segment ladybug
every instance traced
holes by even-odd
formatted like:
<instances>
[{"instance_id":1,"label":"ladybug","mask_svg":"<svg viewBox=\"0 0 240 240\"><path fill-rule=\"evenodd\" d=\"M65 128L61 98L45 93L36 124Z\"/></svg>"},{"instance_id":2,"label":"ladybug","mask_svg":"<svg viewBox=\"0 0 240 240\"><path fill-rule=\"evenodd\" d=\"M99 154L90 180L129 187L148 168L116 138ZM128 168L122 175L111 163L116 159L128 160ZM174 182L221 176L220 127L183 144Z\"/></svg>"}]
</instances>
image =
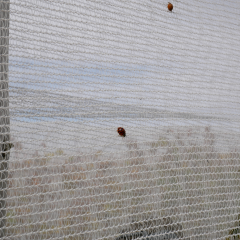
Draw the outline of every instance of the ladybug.
<instances>
[{"instance_id":1,"label":"ladybug","mask_svg":"<svg viewBox=\"0 0 240 240\"><path fill-rule=\"evenodd\" d=\"M168 10L171 11L173 10L173 4L169 2L168 5Z\"/></svg>"},{"instance_id":2,"label":"ladybug","mask_svg":"<svg viewBox=\"0 0 240 240\"><path fill-rule=\"evenodd\" d=\"M117 131L118 132L120 136L125 137L126 135L125 129L121 127L119 127Z\"/></svg>"}]
</instances>

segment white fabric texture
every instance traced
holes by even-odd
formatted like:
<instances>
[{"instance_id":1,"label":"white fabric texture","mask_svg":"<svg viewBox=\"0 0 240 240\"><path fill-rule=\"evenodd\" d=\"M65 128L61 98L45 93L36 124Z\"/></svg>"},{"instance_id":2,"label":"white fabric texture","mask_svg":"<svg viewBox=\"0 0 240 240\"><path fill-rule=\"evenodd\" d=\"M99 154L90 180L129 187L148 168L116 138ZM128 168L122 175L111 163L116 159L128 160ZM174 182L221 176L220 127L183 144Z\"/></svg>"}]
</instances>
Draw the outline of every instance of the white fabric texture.
<instances>
[{"instance_id":1,"label":"white fabric texture","mask_svg":"<svg viewBox=\"0 0 240 240\"><path fill-rule=\"evenodd\" d=\"M11 140L15 147L11 149L8 170L8 182L6 204L5 239L12 240L54 239L71 240L159 239L227 240L240 238L240 204L240 83L239 79L240 45L240 2L236 0L191 0L171 0L173 11L168 11L168 0L10 0L9 53L9 104ZM117 127L125 128L126 137L118 136Z\"/></svg>"}]
</instances>

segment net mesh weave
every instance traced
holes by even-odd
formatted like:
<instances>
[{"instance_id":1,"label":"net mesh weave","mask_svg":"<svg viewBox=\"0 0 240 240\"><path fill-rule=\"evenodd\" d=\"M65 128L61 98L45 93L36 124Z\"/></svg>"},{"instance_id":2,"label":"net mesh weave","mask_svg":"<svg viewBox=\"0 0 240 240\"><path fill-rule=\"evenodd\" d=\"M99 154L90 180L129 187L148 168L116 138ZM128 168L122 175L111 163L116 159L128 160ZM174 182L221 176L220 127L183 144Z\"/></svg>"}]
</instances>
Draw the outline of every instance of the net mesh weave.
<instances>
[{"instance_id":1,"label":"net mesh weave","mask_svg":"<svg viewBox=\"0 0 240 240\"><path fill-rule=\"evenodd\" d=\"M225 240L240 239L240 127L239 121L240 99L239 65L240 57L239 25L240 2L236 0L200 1L171 0L173 11L168 11L168 2L161 0L10 0L10 10L2 8L5 14L10 13L8 74L11 141L13 145L8 162L8 182L6 190L6 222L4 228L5 239L14 240L52 239L87 240L143 239L147 240L178 239L204 240L220 239ZM118 136L117 127L125 128L126 137ZM5 21L7 15L2 14L1 23ZM1 5L9 2L1 0ZM7 31L9 26L2 26Z\"/></svg>"}]
</instances>

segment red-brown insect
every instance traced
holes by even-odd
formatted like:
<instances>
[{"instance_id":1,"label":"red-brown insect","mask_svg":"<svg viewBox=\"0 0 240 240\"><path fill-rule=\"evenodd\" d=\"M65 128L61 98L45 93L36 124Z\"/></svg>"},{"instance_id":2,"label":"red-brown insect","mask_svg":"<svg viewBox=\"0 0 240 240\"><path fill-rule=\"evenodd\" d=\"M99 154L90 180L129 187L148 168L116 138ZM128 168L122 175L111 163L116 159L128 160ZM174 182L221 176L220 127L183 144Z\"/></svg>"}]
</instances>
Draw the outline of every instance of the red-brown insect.
<instances>
[{"instance_id":1,"label":"red-brown insect","mask_svg":"<svg viewBox=\"0 0 240 240\"><path fill-rule=\"evenodd\" d=\"M168 10L171 11L173 10L173 4L169 2L168 5Z\"/></svg>"},{"instance_id":2,"label":"red-brown insect","mask_svg":"<svg viewBox=\"0 0 240 240\"><path fill-rule=\"evenodd\" d=\"M121 127L119 127L117 131L118 132L120 136L125 137L126 135L125 129Z\"/></svg>"}]
</instances>

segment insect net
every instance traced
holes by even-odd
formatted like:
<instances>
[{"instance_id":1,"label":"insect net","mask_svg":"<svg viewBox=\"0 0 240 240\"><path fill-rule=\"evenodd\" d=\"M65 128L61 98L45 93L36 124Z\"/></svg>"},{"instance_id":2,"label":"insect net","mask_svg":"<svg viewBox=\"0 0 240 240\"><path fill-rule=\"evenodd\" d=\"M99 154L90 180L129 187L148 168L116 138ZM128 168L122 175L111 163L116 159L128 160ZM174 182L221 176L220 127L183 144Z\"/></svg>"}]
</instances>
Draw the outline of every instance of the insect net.
<instances>
[{"instance_id":1,"label":"insect net","mask_svg":"<svg viewBox=\"0 0 240 240\"><path fill-rule=\"evenodd\" d=\"M172 0L173 12L168 11L168 2L161 0L20 0L13 0L7 1L1 0L1 60L4 88L6 106L2 106L2 126L7 127L10 138L6 141L15 145L6 156L2 154L2 164L6 167L2 170L1 211L1 236L8 240L57 239L81 240L148 239L239 239L239 193L240 163L239 146L240 134L239 130L240 90L239 74L240 46L239 36L240 30L239 20L240 2L236 0L205 1L201 0L183 1ZM126 137L119 136L117 130L120 126L126 130ZM10 124L4 121L3 115L10 118Z\"/></svg>"}]
</instances>

